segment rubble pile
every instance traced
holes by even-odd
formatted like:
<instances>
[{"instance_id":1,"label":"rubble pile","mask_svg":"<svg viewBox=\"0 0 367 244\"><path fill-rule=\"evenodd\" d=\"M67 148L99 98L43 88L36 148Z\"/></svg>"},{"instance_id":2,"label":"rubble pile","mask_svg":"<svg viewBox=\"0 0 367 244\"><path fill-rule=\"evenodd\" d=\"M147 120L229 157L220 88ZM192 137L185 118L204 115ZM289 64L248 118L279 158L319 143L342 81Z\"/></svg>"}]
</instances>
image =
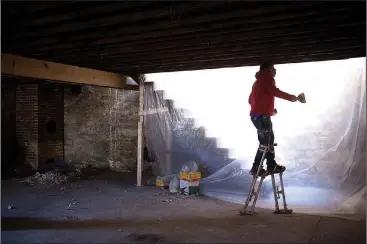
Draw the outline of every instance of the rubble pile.
<instances>
[{"instance_id":1,"label":"rubble pile","mask_svg":"<svg viewBox=\"0 0 367 244\"><path fill-rule=\"evenodd\" d=\"M75 170L77 175L81 175L84 168L86 168L90 166L89 164L77 164L75 165L74 166Z\"/></svg>"},{"instance_id":2,"label":"rubble pile","mask_svg":"<svg viewBox=\"0 0 367 244\"><path fill-rule=\"evenodd\" d=\"M56 185L64 183L70 182L76 179L80 179L82 176L95 175L102 169L93 168L90 164L79 164L71 166L68 165L62 168L59 168L45 172L36 172L35 174L25 178L19 179L13 179L13 182L18 183L23 183L31 185L39 184L46 185Z\"/></svg>"},{"instance_id":3,"label":"rubble pile","mask_svg":"<svg viewBox=\"0 0 367 244\"><path fill-rule=\"evenodd\" d=\"M15 182L20 183L26 183L32 185L38 184L47 185L55 185L65 183L69 181L70 175L66 174L56 171L50 171L42 174L38 172L35 173L35 174L24 179L18 180L14 180Z\"/></svg>"}]
</instances>

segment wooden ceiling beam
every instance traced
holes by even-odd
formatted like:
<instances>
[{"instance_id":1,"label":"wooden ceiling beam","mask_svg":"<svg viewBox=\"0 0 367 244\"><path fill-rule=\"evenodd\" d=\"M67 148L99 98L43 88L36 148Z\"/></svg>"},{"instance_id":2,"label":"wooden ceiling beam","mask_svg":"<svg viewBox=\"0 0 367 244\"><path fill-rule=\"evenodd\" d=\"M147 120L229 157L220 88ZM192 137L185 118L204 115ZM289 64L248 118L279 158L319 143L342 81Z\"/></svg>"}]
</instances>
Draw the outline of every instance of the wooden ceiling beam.
<instances>
[{"instance_id":1,"label":"wooden ceiling beam","mask_svg":"<svg viewBox=\"0 0 367 244\"><path fill-rule=\"evenodd\" d=\"M30 58L9 54L2 53L1 58L1 74L8 76L15 76L46 80L58 81L59 82L89 85L131 90L138 90L138 85L131 85L127 84L127 80L132 78L115 73L92 69L68 65L64 64L41 60Z\"/></svg>"}]
</instances>

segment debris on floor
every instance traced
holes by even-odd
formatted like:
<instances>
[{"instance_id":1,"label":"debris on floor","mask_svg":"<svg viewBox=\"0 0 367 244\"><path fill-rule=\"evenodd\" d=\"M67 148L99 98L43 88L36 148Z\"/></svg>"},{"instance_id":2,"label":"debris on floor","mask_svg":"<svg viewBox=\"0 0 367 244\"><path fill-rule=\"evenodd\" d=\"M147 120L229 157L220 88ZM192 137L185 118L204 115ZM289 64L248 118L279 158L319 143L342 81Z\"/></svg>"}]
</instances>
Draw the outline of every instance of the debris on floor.
<instances>
[{"instance_id":1,"label":"debris on floor","mask_svg":"<svg viewBox=\"0 0 367 244\"><path fill-rule=\"evenodd\" d=\"M67 208L65 209L67 210L71 210L72 205L76 205L74 204L79 203L73 199L72 199L69 204Z\"/></svg>"},{"instance_id":2,"label":"debris on floor","mask_svg":"<svg viewBox=\"0 0 367 244\"><path fill-rule=\"evenodd\" d=\"M154 234L141 234L135 233L129 236L129 237L131 240L130 244L131 243L160 243L164 242L164 238L158 235Z\"/></svg>"},{"instance_id":3,"label":"debris on floor","mask_svg":"<svg viewBox=\"0 0 367 244\"><path fill-rule=\"evenodd\" d=\"M82 164L78 165L67 166L69 167L62 170L58 169L51 170L46 172L38 172L28 177L20 179L13 179L13 182L18 183L25 183L30 185L34 185L38 184L50 186L55 185L71 182L78 179L82 179L83 176L87 179L105 172L109 169L103 168L97 168L93 167L89 164ZM81 185L76 187L81 188Z\"/></svg>"},{"instance_id":4,"label":"debris on floor","mask_svg":"<svg viewBox=\"0 0 367 244\"><path fill-rule=\"evenodd\" d=\"M17 208L13 205L8 205L7 209L8 207L8 210L15 209Z\"/></svg>"},{"instance_id":5,"label":"debris on floor","mask_svg":"<svg viewBox=\"0 0 367 244\"><path fill-rule=\"evenodd\" d=\"M45 185L55 185L64 183L68 182L70 176L67 174L56 171L50 171L42 174L38 172L37 171L34 175L24 178L26 179L19 179L13 180L14 182L19 183L27 183L30 185L40 184Z\"/></svg>"},{"instance_id":6,"label":"debris on floor","mask_svg":"<svg viewBox=\"0 0 367 244\"><path fill-rule=\"evenodd\" d=\"M80 220L80 218L75 216L65 216L65 220Z\"/></svg>"},{"instance_id":7,"label":"debris on floor","mask_svg":"<svg viewBox=\"0 0 367 244\"><path fill-rule=\"evenodd\" d=\"M168 203L177 201L182 200L189 198L197 197L199 195L185 195L179 192L180 193L172 193L165 191L163 192L157 193L154 195L158 197L157 201L158 200L159 201Z\"/></svg>"}]
</instances>

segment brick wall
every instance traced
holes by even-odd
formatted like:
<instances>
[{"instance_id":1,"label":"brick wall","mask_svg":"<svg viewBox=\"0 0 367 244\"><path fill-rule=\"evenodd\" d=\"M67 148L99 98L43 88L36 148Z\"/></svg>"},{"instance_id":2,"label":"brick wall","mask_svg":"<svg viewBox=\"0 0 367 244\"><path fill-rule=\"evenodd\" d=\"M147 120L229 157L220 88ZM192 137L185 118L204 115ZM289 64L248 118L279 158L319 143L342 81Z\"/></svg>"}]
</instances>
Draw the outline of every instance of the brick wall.
<instances>
[{"instance_id":1,"label":"brick wall","mask_svg":"<svg viewBox=\"0 0 367 244\"><path fill-rule=\"evenodd\" d=\"M43 81L33 82L10 78L6 78L14 84L14 89L15 93L14 100L15 112L14 121L15 127L14 134L22 152L24 156L21 163L30 165L34 171L47 162L48 159L63 159L63 85L55 83L51 83ZM56 132L52 134L48 133L46 127L47 121L52 121L56 123ZM5 96L12 96L8 88Z\"/></svg>"},{"instance_id":2,"label":"brick wall","mask_svg":"<svg viewBox=\"0 0 367 244\"><path fill-rule=\"evenodd\" d=\"M38 148L38 126L39 122L38 117L39 113L38 106L38 84L26 84L18 83L16 87L16 136L17 140L20 145L24 150L25 160L27 164L31 165L33 169L38 169L38 157L39 153Z\"/></svg>"},{"instance_id":3,"label":"brick wall","mask_svg":"<svg viewBox=\"0 0 367 244\"><path fill-rule=\"evenodd\" d=\"M39 113L38 124L39 160L40 165L46 164L50 160L62 160L64 152L63 147L64 122L63 113L63 84L42 82L43 83L39 83L38 109ZM55 132L50 133L47 129L47 123L55 123Z\"/></svg>"},{"instance_id":4,"label":"brick wall","mask_svg":"<svg viewBox=\"0 0 367 244\"><path fill-rule=\"evenodd\" d=\"M138 91L130 91L98 87L84 86L81 94L72 94L70 88L65 88L64 95L64 116L65 132L64 136L65 148L65 159L73 164L91 164L97 167L108 167L113 170L120 171L128 170L136 166L137 123L139 119L138 114Z\"/></svg>"}]
</instances>

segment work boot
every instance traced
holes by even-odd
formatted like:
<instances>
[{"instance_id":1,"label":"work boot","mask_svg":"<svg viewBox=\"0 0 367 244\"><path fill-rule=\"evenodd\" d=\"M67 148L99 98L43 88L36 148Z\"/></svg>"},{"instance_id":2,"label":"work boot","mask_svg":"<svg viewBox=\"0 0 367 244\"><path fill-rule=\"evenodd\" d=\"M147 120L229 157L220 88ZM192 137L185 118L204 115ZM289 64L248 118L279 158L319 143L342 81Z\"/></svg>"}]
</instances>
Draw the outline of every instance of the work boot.
<instances>
[{"instance_id":1,"label":"work boot","mask_svg":"<svg viewBox=\"0 0 367 244\"><path fill-rule=\"evenodd\" d=\"M286 167L282 166L277 164L275 160L275 154L274 152L272 153L267 153L266 157L267 161L267 170L268 174L274 174L283 173L286 169Z\"/></svg>"},{"instance_id":2,"label":"work boot","mask_svg":"<svg viewBox=\"0 0 367 244\"><path fill-rule=\"evenodd\" d=\"M275 163L276 164L273 164L269 166L268 164L267 169L267 170L269 174L274 174L283 173L286 169L286 167L281 165L279 165Z\"/></svg>"},{"instance_id":3,"label":"work boot","mask_svg":"<svg viewBox=\"0 0 367 244\"><path fill-rule=\"evenodd\" d=\"M250 171L250 175L255 176L256 176L258 170L258 166L253 165ZM261 168L258 176L259 177L263 176L267 173L265 169Z\"/></svg>"}]
</instances>

